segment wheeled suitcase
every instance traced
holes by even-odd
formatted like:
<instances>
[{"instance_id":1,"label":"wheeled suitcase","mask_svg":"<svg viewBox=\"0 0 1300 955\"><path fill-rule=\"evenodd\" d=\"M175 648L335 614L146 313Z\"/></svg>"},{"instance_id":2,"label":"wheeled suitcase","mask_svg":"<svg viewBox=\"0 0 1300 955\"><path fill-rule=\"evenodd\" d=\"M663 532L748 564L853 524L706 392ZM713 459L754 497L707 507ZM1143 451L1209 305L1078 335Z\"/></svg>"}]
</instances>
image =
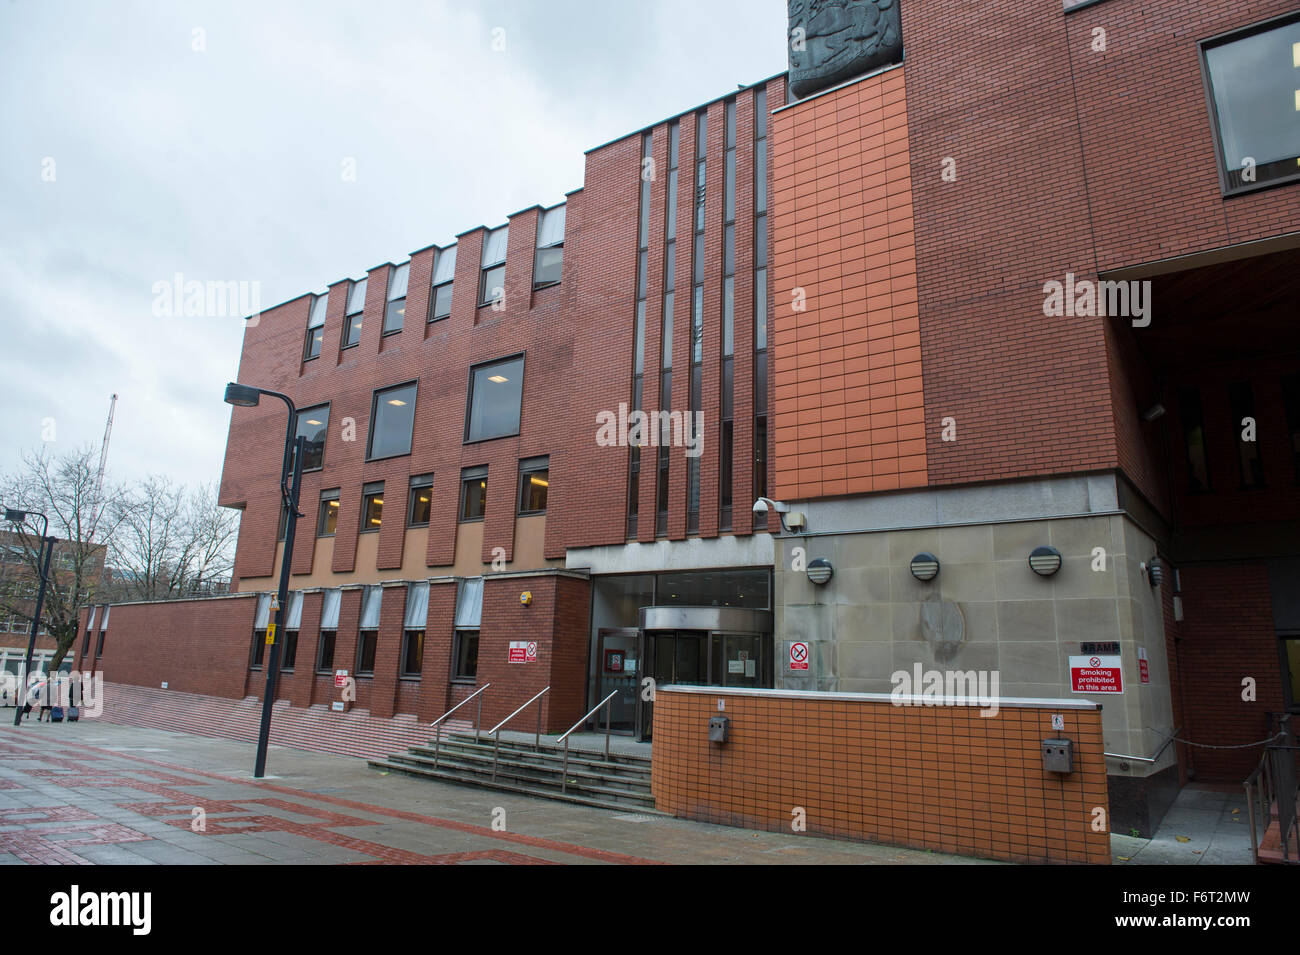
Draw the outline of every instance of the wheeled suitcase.
<instances>
[{"instance_id":1,"label":"wheeled suitcase","mask_svg":"<svg viewBox=\"0 0 1300 955\"><path fill-rule=\"evenodd\" d=\"M50 719L51 717L51 722L62 722L64 719L64 708L60 706L55 706L51 708Z\"/></svg>"}]
</instances>

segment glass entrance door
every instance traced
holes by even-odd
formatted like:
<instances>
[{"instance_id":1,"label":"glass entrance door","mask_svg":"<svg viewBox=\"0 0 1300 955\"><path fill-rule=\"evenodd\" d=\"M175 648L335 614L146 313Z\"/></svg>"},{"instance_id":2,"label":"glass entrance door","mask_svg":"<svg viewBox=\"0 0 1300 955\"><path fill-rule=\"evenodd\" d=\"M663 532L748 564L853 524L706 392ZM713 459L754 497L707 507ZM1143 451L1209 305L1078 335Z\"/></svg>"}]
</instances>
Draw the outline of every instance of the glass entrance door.
<instances>
[{"instance_id":1,"label":"glass entrance door","mask_svg":"<svg viewBox=\"0 0 1300 955\"><path fill-rule=\"evenodd\" d=\"M713 682L710 673L709 636L708 631L678 630L642 631L642 651L639 656L644 666L637 679L641 689L637 697L637 738L644 741L651 738L653 714L653 703L651 688L675 683L682 684L708 685ZM653 681L647 688L646 677Z\"/></svg>"}]
</instances>

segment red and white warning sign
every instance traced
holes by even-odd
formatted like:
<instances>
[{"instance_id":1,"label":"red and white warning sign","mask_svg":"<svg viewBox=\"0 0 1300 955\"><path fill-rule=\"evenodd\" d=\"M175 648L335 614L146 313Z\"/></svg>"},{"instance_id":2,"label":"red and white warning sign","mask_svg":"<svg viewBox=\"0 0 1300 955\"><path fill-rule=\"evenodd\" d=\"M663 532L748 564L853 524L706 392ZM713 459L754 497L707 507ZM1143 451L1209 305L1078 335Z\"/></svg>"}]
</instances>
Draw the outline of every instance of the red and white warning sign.
<instances>
[{"instance_id":1,"label":"red and white warning sign","mask_svg":"<svg viewBox=\"0 0 1300 955\"><path fill-rule=\"evenodd\" d=\"M1144 647L1137 647L1140 683L1143 684L1150 684L1149 664L1147 654Z\"/></svg>"},{"instance_id":2,"label":"red and white warning sign","mask_svg":"<svg viewBox=\"0 0 1300 955\"><path fill-rule=\"evenodd\" d=\"M538 659L538 646L536 641L511 641L509 644L508 663L535 663Z\"/></svg>"},{"instance_id":3,"label":"red and white warning sign","mask_svg":"<svg viewBox=\"0 0 1300 955\"><path fill-rule=\"evenodd\" d=\"M809 649L807 643L795 641L790 643L789 650L789 668L792 670L806 670L810 667L808 663L809 657Z\"/></svg>"},{"instance_id":4,"label":"red and white warning sign","mask_svg":"<svg viewBox=\"0 0 1300 955\"><path fill-rule=\"evenodd\" d=\"M335 672L335 682L334 684L336 688L341 688L347 686L348 670L344 669L337 669Z\"/></svg>"},{"instance_id":5,"label":"red and white warning sign","mask_svg":"<svg viewBox=\"0 0 1300 955\"><path fill-rule=\"evenodd\" d=\"M1121 657L1117 655L1090 655L1088 656L1070 656L1069 661L1072 693L1123 693Z\"/></svg>"}]
</instances>

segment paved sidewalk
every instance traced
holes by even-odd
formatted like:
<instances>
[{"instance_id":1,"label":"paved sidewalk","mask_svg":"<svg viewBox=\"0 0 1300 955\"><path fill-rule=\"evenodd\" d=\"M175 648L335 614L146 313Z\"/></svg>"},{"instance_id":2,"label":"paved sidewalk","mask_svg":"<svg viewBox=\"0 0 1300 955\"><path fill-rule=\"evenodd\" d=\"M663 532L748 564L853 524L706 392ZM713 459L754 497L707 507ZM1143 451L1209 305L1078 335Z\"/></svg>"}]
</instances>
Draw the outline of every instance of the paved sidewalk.
<instances>
[{"instance_id":1,"label":"paved sidewalk","mask_svg":"<svg viewBox=\"0 0 1300 955\"><path fill-rule=\"evenodd\" d=\"M271 747L266 780L251 779L254 747L248 743L97 722L38 724L32 719L17 729L7 722L0 729L0 863L133 864L546 864L550 863L857 864L974 864L983 860L891 847L731 828L630 812L623 813L377 772L360 759Z\"/></svg>"},{"instance_id":2,"label":"paved sidewalk","mask_svg":"<svg viewBox=\"0 0 1300 955\"><path fill-rule=\"evenodd\" d=\"M1245 795L1241 786L1199 786L1191 783L1180 792L1152 839L1148 840L1117 834L1111 836L1112 859L1115 864L1167 865L1254 865Z\"/></svg>"}]
</instances>

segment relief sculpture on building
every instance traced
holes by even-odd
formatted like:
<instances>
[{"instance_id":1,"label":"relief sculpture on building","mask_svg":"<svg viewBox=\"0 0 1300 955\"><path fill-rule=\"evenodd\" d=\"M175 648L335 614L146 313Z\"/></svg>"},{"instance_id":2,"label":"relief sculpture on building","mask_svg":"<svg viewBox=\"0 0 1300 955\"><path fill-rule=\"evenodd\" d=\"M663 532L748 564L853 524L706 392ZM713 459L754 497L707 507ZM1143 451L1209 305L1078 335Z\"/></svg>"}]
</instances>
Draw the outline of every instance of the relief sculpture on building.
<instances>
[{"instance_id":1,"label":"relief sculpture on building","mask_svg":"<svg viewBox=\"0 0 1300 955\"><path fill-rule=\"evenodd\" d=\"M788 0L789 36L789 86L795 97L803 97L881 66L901 61L903 51L899 4L901 0Z\"/></svg>"}]
</instances>

